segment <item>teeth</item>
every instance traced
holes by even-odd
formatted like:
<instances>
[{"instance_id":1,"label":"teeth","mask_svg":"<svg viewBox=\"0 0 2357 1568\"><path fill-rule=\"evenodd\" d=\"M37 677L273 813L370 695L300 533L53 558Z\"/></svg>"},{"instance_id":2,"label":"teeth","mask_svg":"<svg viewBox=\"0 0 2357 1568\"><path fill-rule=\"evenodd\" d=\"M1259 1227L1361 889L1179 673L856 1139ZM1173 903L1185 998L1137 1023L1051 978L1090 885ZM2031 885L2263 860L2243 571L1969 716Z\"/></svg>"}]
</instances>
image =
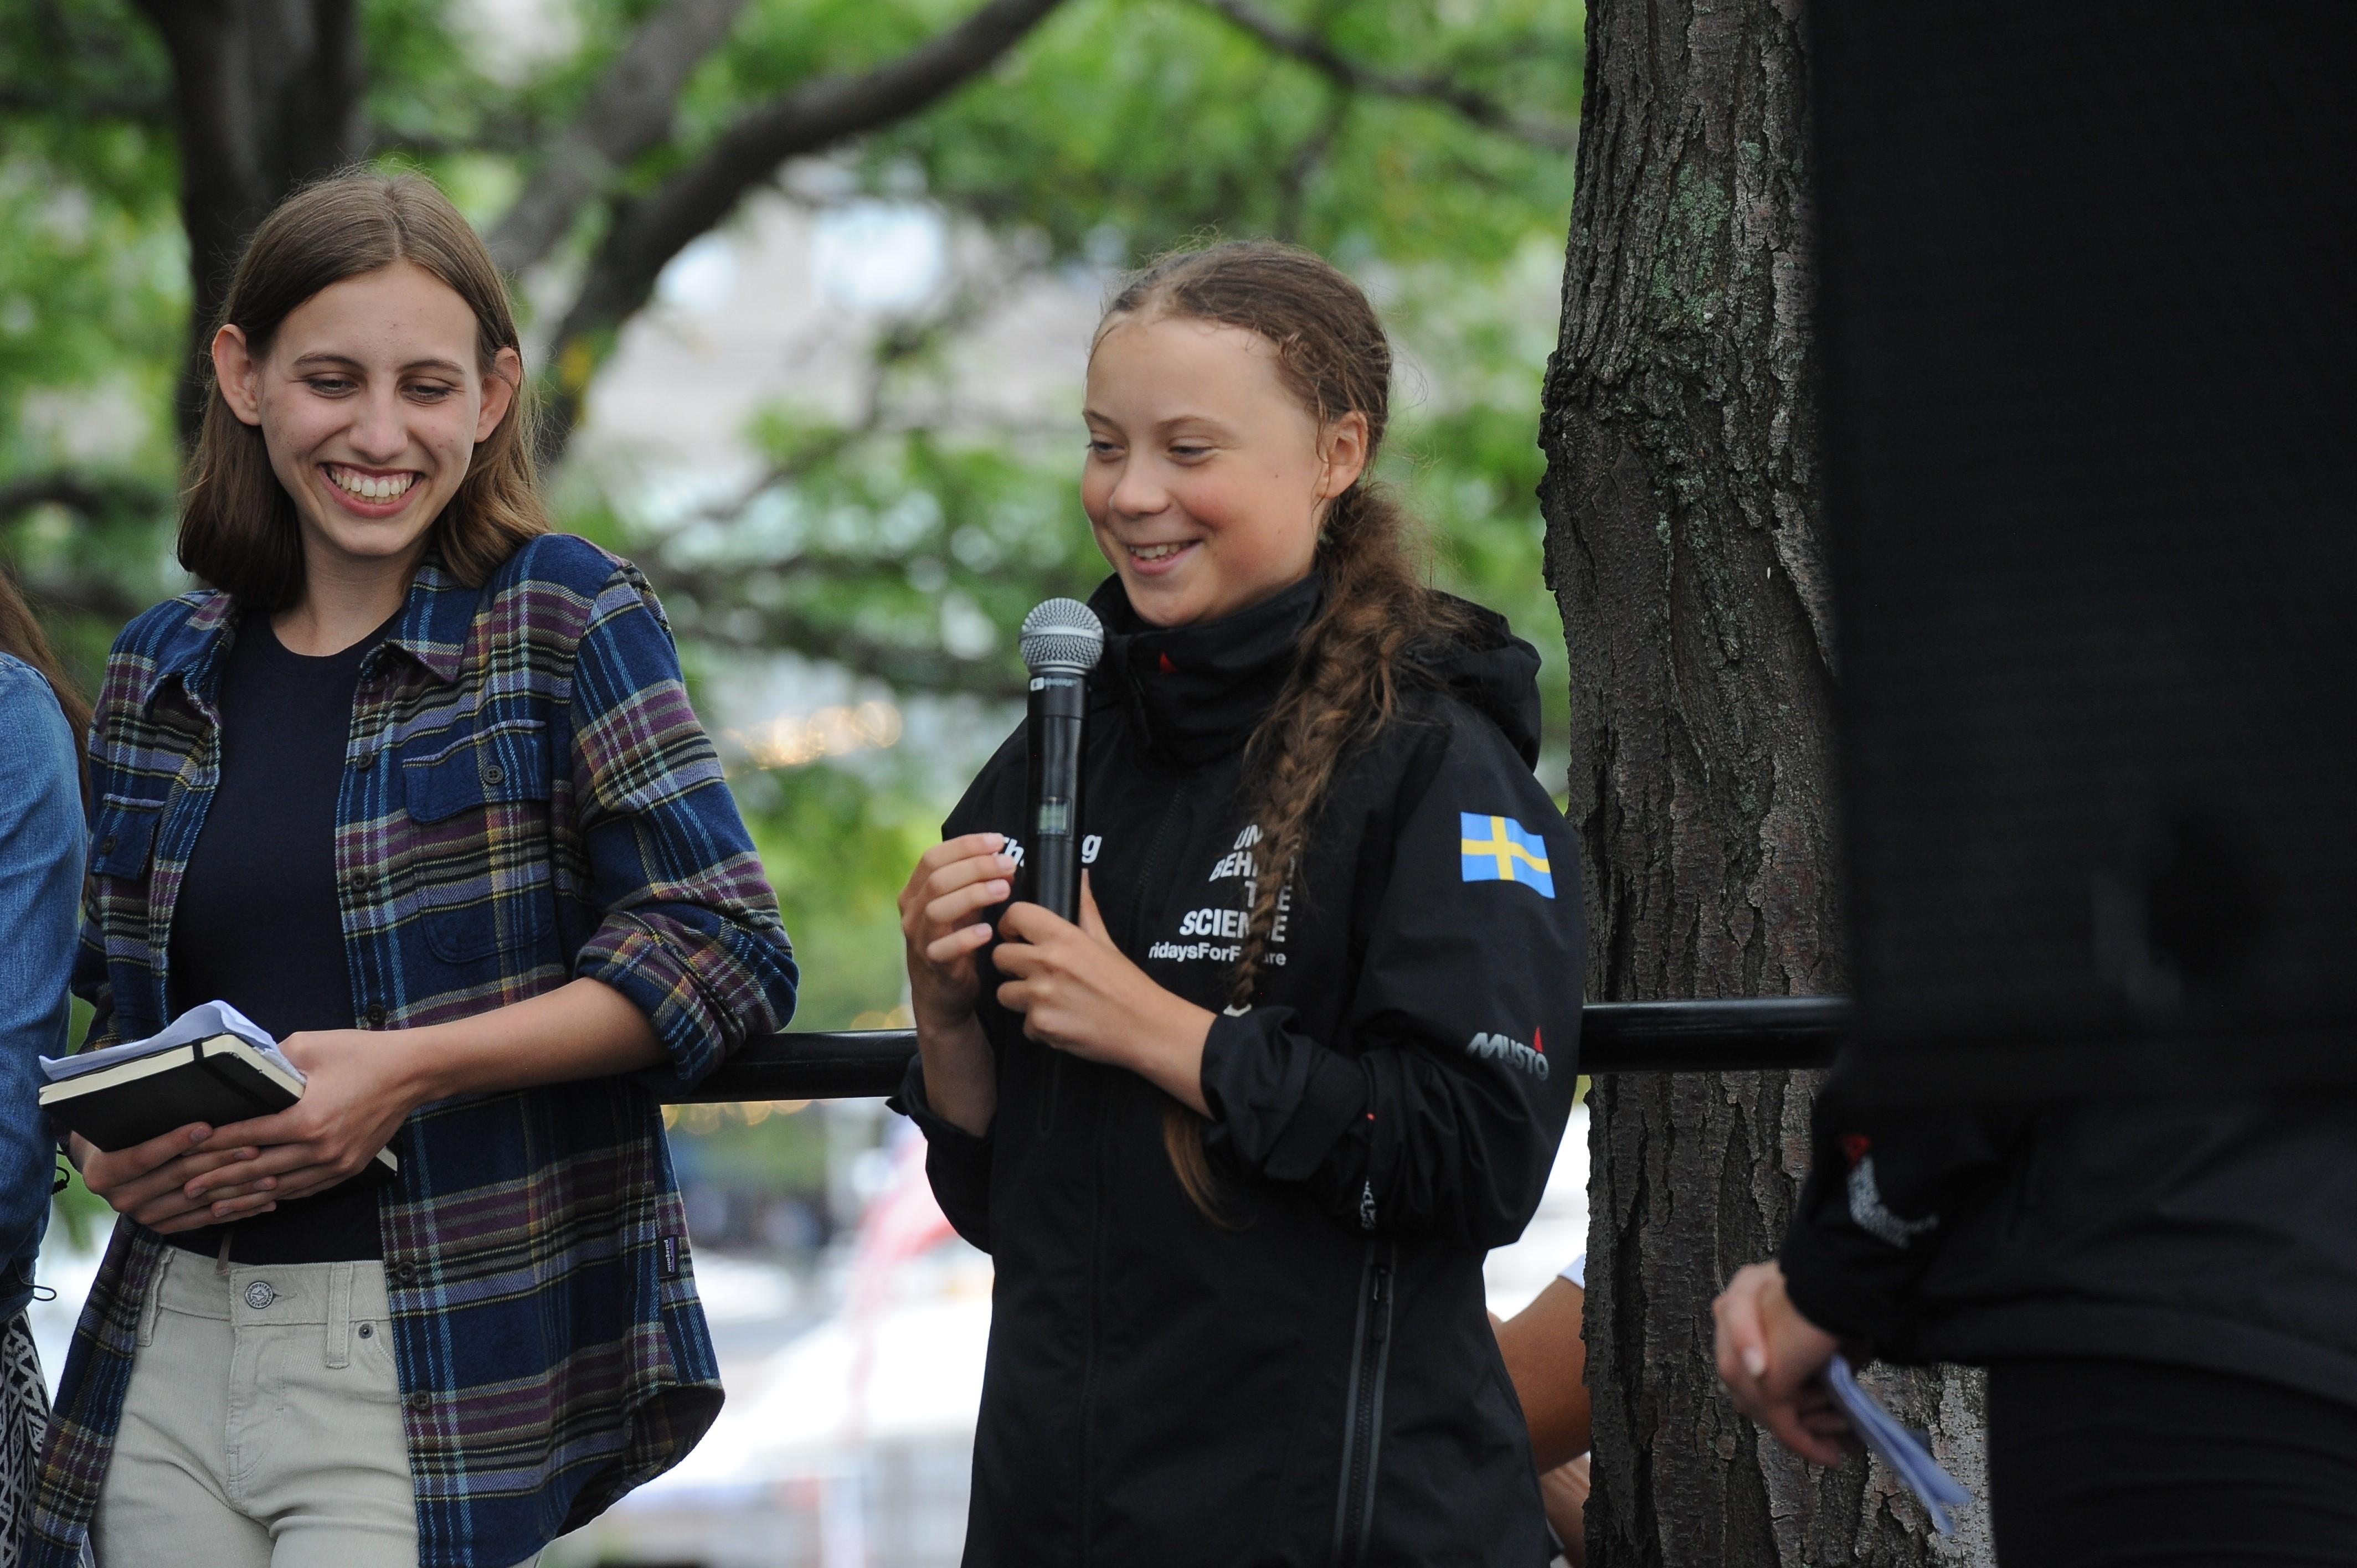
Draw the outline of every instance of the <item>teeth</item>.
<instances>
[{"instance_id":1,"label":"teeth","mask_svg":"<svg viewBox=\"0 0 2357 1568\"><path fill-rule=\"evenodd\" d=\"M1187 547L1189 542L1172 543L1129 547L1131 553L1142 561L1154 561L1165 559L1178 553Z\"/></svg>"},{"instance_id":2,"label":"teeth","mask_svg":"<svg viewBox=\"0 0 2357 1568\"><path fill-rule=\"evenodd\" d=\"M418 477L413 473L386 476L369 476L339 466L329 465L328 471L332 481L349 493L364 499L385 500L404 495Z\"/></svg>"}]
</instances>

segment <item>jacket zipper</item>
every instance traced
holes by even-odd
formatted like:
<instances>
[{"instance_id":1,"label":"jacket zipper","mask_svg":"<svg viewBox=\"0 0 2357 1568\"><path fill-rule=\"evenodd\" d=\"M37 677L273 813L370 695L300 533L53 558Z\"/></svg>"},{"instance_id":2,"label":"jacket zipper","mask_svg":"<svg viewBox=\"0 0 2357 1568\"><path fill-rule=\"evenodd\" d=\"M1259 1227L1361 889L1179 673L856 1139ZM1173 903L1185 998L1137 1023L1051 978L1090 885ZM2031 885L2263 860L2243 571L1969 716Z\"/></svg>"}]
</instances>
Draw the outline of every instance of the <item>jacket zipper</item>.
<instances>
[{"instance_id":1,"label":"jacket zipper","mask_svg":"<svg viewBox=\"0 0 2357 1568\"><path fill-rule=\"evenodd\" d=\"M1380 1240L1370 1239L1363 1262L1348 1404L1350 1412L1344 1433L1340 1485L1330 1559L1334 1568L1355 1568L1362 1560L1371 1532L1376 1495L1375 1480L1379 1462L1383 1388L1386 1380L1393 1307L1394 1255L1390 1247Z\"/></svg>"}]
</instances>

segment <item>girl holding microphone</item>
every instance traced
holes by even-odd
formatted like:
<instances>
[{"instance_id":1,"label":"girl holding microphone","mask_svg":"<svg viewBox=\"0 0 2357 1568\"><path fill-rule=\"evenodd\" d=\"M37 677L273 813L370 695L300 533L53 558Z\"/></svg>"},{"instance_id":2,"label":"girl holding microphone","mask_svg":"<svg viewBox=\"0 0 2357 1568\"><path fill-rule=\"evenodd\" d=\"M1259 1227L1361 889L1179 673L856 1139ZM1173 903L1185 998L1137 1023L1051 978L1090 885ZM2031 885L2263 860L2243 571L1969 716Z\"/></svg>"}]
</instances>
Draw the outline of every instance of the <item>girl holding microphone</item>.
<instances>
[{"instance_id":1,"label":"girl holding microphone","mask_svg":"<svg viewBox=\"0 0 2357 1568\"><path fill-rule=\"evenodd\" d=\"M1079 925L1014 902L1026 746L1013 736L975 781L901 897L920 1047L901 1101L927 1133L932 1186L959 1230L996 1260L995 1315L976 1444L967 1563L1540 1563L1548 1547L1528 1437L1483 1307L1483 1252L1517 1236L1538 1201L1574 1096L1584 933L1571 834L1531 772L1537 739L1536 655L1493 615L1422 586L1407 549L1408 519L1364 478L1385 433L1391 358L1383 328L1359 288L1321 259L1284 245L1235 242L1166 261L1121 292L1098 331L1089 368L1082 502L1114 574L1091 600L1109 636L1092 683L1083 768L1089 875Z\"/></svg>"}]
</instances>

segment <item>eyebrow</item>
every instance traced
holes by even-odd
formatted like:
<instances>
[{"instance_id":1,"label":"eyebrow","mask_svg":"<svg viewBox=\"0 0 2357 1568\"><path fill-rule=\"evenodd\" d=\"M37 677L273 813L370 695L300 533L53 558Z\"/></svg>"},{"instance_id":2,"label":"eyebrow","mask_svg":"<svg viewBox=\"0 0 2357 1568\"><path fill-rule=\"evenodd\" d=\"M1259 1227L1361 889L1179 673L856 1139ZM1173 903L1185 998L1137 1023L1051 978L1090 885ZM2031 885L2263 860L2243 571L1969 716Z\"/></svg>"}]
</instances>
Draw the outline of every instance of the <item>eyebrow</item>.
<instances>
[{"instance_id":1,"label":"eyebrow","mask_svg":"<svg viewBox=\"0 0 2357 1568\"><path fill-rule=\"evenodd\" d=\"M361 371L366 368L361 362L347 356L326 351L316 351L297 358L293 363L293 368L299 371L307 367L340 367ZM460 379L464 377L464 368L454 361L439 359L428 359L408 362L400 368L404 373L423 371L437 371Z\"/></svg>"}]
</instances>

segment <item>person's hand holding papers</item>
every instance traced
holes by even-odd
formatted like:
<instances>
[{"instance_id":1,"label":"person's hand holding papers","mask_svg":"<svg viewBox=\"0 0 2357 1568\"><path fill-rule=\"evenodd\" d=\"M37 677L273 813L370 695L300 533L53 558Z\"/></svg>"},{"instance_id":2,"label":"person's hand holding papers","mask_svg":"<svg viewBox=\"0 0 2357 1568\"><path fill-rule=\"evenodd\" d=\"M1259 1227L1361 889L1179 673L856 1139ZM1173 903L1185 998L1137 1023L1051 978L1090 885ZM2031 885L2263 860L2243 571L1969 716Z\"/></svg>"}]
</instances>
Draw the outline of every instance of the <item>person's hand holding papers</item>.
<instances>
[{"instance_id":1,"label":"person's hand holding papers","mask_svg":"<svg viewBox=\"0 0 2357 1568\"><path fill-rule=\"evenodd\" d=\"M1751 1264L1738 1271L1714 1305L1717 1369L1738 1411L1761 1424L1794 1453L1820 1465L1838 1465L1853 1429L1819 1376L1841 1348L1837 1339L1805 1318L1786 1294L1781 1269L1773 1262Z\"/></svg>"}]
</instances>

